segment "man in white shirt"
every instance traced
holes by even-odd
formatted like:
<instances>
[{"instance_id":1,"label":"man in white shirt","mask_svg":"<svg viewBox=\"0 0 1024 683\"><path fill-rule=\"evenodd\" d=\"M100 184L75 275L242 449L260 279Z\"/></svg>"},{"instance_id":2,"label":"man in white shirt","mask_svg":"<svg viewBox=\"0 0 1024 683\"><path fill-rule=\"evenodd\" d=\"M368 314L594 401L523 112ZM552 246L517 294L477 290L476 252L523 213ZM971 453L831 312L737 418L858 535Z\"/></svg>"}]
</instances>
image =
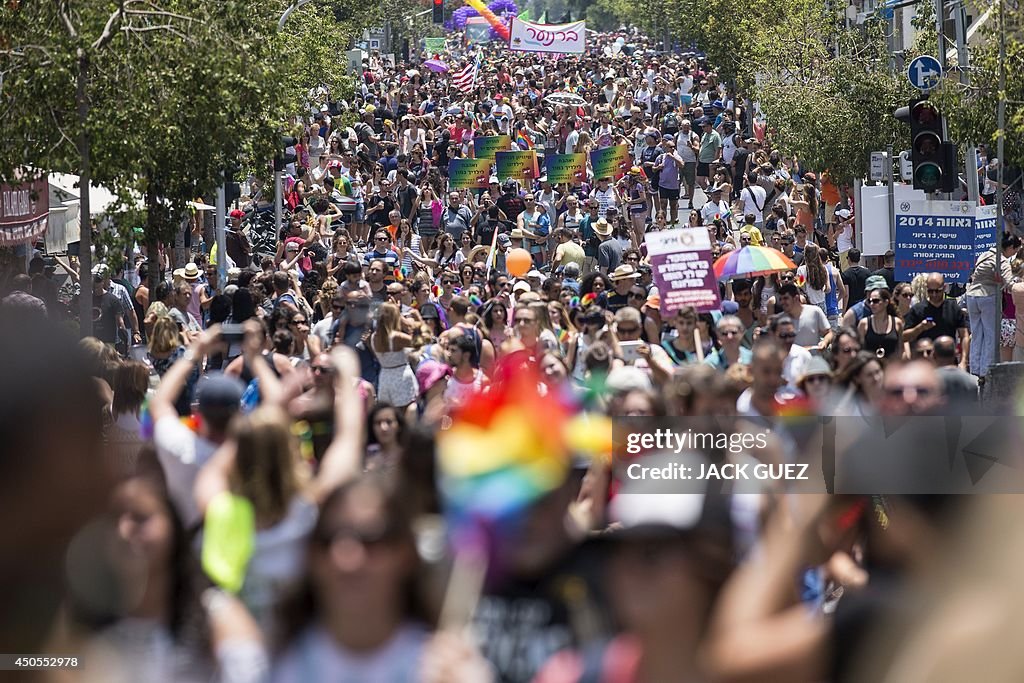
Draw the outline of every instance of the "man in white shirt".
<instances>
[{"instance_id":1,"label":"man in white shirt","mask_svg":"<svg viewBox=\"0 0 1024 683\"><path fill-rule=\"evenodd\" d=\"M793 341L794 345L808 349L825 350L831 343L834 334L823 310L817 306L802 303L799 290L796 285L790 283L782 286L777 293L778 302L785 315L789 317L795 329L796 335Z\"/></svg>"},{"instance_id":2,"label":"man in white shirt","mask_svg":"<svg viewBox=\"0 0 1024 683\"><path fill-rule=\"evenodd\" d=\"M324 349L326 349L331 346L333 340L332 335L332 330L335 320L336 315L340 317L345 308L346 300L346 295L343 293L335 296L331 304L331 312L313 326L311 333L320 339Z\"/></svg>"},{"instance_id":3,"label":"man in white shirt","mask_svg":"<svg viewBox=\"0 0 1024 683\"><path fill-rule=\"evenodd\" d=\"M653 93L650 88L648 83L645 81L641 83L641 87L635 91L633 99L635 104L647 111L651 111L651 100Z\"/></svg>"},{"instance_id":4,"label":"man in white shirt","mask_svg":"<svg viewBox=\"0 0 1024 683\"><path fill-rule=\"evenodd\" d=\"M696 182L697 153L699 149L700 138L692 129L692 125L689 119L682 119L680 123L680 130L676 137L676 146L677 152L684 162L682 170L682 177L686 190L686 196L689 200L692 208L694 190Z\"/></svg>"},{"instance_id":5,"label":"man in white shirt","mask_svg":"<svg viewBox=\"0 0 1024 683\"><path fill-rule=\"evenodd\" d=\"M711 225L715 219L720 219L724 221L727 229L730 229L731 223L731 210L729 205L723 198L723 189L719 186L715 186L709 190L709 199L701 209L702 225Z\"/></svg>"},{"instance_id":6,"label":"man in white shirt","mask_svg":"<svg viewBox=\"0 0 1024 683\"><path fill-rule=\"evenodd\" d=\"M773 317L769 325L769 330L786 354L783 364L782 377L788 387L794 390L796 389L796 381L803 373L812 356L808 350L795 343L797 332L792 318L784 313L780 315Z\"/></svg>"},{"instance_id":7,"label":"man in white shirt","mask_svg":"<svg viewBox=\"0 0 1024 683\"><path fill-rule=\"evenodd\" d=\"M763 217L767 195L766 190L757 183L757 174L751 170L744 179L744 186L740 193L740 199L743 204L743 214L754 214L755 218L755 224L759 229L763 227Z\"/></svg>"},{"instance_id":8,"label":"man in white shirt","mask_svg":"<svg viewBox=\"0 0 1024 683\"><path fill-rule=\"evenodd\" d=\"M188 531L203 521L193 497L194 482L200 470L226 438L229 423L239 409L244 387L237 378L217 373L202 378L196 383L195 394L200 417L199 432L195 433L181 422L175 404L180 393L190 389L189 379L198 373L196 367L219 341L219 330L213 329L203 333L165 373L148 406L154 422L154 441L159 461L165 474L169 495ZM261 357L255 362L265 362Z\"/></svg>"},{"instance_id":9,"label":"man in white shirt","mask_svg":"<svg viewBox=\"0 0 1024 683\"><path fill-rule=\"evenodd\" d=\"M491 116L494 120L498 128L500 134L508 134L513 115L513 111L509 105L505 103L502 94L495 95L495 104L491 112Z\"/></svg>"},{"instance_id":10,"label":"man in white shirt","mask_svg":"<svg viewBox=\"0 0 1024 683\"><path fill-rule=\"evenodd\" d=\"M575 119L569 118L565 124L569 130L565 140L564 153L569 154L574 153L578 144L580 135L576 127Z\"/></svg>"}]
</instances>

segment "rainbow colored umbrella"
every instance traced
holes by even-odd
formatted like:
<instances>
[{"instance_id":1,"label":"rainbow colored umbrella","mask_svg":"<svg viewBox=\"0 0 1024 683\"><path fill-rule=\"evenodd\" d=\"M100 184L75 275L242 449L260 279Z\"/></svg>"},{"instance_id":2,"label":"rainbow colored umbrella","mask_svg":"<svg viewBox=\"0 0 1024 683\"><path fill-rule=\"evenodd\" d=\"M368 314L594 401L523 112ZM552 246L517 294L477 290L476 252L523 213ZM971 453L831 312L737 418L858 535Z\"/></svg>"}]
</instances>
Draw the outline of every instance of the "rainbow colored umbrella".
<instances>
[{"instance_id":1,"label":"rainbow colored umbrella","mask_svg":"<svg viewBox=\"0 0 1024 683\"><path fill-rule=\"evenodd\" d=\"M721 281L725 281L740 277L753 277L778 272L796 269L796 265L783 253L770 247L746 246L740 249L732 251L719 257L712 266L716 277Z\"/></svg>"}]
</instances>

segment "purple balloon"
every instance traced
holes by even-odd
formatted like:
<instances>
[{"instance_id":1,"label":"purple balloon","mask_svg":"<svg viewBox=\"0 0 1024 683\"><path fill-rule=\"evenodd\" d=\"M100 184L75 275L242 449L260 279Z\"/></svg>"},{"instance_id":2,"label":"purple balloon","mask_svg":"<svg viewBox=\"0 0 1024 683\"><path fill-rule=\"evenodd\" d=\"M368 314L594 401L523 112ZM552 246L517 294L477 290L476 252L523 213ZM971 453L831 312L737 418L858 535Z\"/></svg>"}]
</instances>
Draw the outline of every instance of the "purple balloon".
<instances>
[{"instance_id":1,"label":"purple balloon","mask_svg":"<svg viewBox=\"0 0 1024 683\"><path fill-rule=\"evenodd\" d=\"M460 31L465 29L467 20L471 17L480 16L476 10L468 6L464 6L457 9L452 13L450 21L445 24L449 29L453 28ZM518 9L514 0L495 0L487 6L496 15L505 19L505 23L508 24L507 16L514 16L518 14ZM490 31L491 40L501 38L492 27Z\"/></svg>"}]
</instances>

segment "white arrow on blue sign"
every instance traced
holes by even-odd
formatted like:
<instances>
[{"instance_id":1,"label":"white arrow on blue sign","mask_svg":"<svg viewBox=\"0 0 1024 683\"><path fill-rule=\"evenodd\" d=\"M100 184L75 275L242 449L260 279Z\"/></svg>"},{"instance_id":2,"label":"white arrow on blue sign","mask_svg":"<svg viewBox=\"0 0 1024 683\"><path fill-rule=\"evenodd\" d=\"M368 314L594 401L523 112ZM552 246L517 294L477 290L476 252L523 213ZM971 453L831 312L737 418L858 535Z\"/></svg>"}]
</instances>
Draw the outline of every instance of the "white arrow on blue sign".
<instances>
[{"instance_id":1,"label":"white arrow on blue sign","mask_svg":"<svg viewBox=\"0 0 1024 683\"><path fill-rule=\"evenodd\" d=\"M918 57L911 61L908 67L908 78L913 87L924 92L928 92L938 86L942 76L942 67L936 58L926 55Z\"/></svg>"}]
</instances>

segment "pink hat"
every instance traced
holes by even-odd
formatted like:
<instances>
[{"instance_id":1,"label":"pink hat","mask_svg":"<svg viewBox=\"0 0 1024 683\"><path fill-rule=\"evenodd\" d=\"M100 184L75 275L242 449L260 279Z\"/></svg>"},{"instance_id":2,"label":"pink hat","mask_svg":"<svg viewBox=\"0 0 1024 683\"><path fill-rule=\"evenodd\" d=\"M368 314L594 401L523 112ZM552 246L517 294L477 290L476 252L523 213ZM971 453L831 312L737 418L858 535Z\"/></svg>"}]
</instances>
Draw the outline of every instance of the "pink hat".
<instances>
[{"instance_id":1,"label":"pink hat","mask_svg":"<svg viewBox=\"0 0 1024 683\"><path fill-rule=\"evenodd\" d=\"M419 365L415 373L421 395L425 394L438 381L442 378L451 375L451 367L446 364L433 360L426 360Z\"/></svg>"}]
</instances>

